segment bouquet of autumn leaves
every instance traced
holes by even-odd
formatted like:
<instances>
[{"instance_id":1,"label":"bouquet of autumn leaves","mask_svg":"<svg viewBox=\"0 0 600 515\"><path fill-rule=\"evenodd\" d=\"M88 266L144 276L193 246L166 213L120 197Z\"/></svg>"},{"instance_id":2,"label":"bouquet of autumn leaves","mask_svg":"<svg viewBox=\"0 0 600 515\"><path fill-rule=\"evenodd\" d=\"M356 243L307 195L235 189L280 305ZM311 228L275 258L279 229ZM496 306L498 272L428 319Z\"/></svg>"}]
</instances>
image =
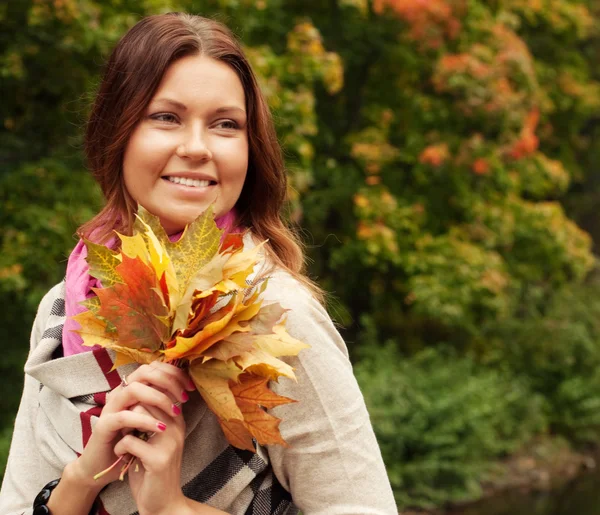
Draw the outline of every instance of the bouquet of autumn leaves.
<instances>
[{"instance_id":1,"label":"bouquet of autumn leaves","mask_svg":"<svg viewBox=\"0 0 600 515\"><path fill-rule=\"evenodd\" d=\"M121 242L120 253L86 240L90 274L101 282L102 288L93 289L96 295L83 303L89 309L73 318L82 326L78 332L87 346L99 345L116 352L115 367L134 362L145 364L158 360L186 368L203 399L217 417L228 441L235 447L255 451L253 437L258 443L287 445L279 431L280 420L263 410L295 401L276 394L268 388L268 381L284 377L295 379L293 368L278 358L296 355L307 345L291 337L285 330L285 309L276 303L263 305L261 297L268 280L252 287L247 280L258 261L263 243L249 250L244 250L242 234L228 234L223 238L213 219L211 207L185 229L178 241L171 242L157 218L140 207L131 236L117 235Z\"/></svg>"}]
</instances>

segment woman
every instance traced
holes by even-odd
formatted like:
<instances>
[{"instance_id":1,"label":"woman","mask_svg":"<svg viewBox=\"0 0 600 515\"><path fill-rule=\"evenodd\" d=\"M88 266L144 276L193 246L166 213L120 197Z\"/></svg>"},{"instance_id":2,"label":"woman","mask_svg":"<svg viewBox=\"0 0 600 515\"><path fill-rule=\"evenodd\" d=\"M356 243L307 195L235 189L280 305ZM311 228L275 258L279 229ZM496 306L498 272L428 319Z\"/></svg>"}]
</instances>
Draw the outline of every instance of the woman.
<instances>
[{"instance_id":1,"label":"woman","mask_svg":"<svg viewBox=\"0 0 600 515\"><path fill-rule=\"evenodd\" d=\"M297 513L312 514L397 514L381 456L341 338L318 300L320 291L302 274L303 255L293 236L279 219L286 186L283 163L270 115L252 71L237 42L223 25L200 17L175 13L144 18L123 37L110 56L87 129L86 150L89 165L107 200L105 208L79 231L81 235L109 245L114 230L131 234L132 220L138 204L156 215L168 233L175 236L213 202L218 224L226 229L248 228L256 241L269 240L265 261L269 266L270 283L263 296L288 308L287 332L312 346L291 360L299 380L273 385L275 391L300 402L272 410L283 419L280 430L290 447L259 447L256 454L229 446L215 417L209 412L184 372L164 362L112 371L112 359L104 349L83 348L69 317L77 312L95 283L86 270L84 245L78 244L69 260L66 280L52 289L41 302L33 329L24 390L0 498L0 514L32 513L32 500L41 489L46 491L37 512L57 515L86 513L139 514ZM98 480L91 478L123 455L135 456L140 470L130 469L125 482L117 481L118 467ZM135 429L156 434L147 442L126 433Z\"/></svg>"}]
</instances>

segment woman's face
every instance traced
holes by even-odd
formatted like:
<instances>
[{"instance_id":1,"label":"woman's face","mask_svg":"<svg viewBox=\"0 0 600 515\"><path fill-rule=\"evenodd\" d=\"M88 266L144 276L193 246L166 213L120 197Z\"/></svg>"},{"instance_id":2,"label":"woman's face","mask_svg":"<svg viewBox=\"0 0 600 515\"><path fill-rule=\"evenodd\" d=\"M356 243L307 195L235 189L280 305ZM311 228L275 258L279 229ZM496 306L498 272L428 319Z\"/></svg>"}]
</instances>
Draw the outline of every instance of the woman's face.
<instances>
[{"instance_id":1,"label":"woman's face","mask_svg":"<svg viewBox=\"0 0 600 515\"><path fill-rule=\"evenodd\" d=\"M125 187L134 200L159 218L167 233L172 234L181 230L214 202L215 217L224 215L234 207L241 193L248 167L248 140L244 90L236 73L225 63L206 57L195 55L179 59L168 68L142 119L134 130L125 150L123 169Z\"/></svg>"}]
</instances>

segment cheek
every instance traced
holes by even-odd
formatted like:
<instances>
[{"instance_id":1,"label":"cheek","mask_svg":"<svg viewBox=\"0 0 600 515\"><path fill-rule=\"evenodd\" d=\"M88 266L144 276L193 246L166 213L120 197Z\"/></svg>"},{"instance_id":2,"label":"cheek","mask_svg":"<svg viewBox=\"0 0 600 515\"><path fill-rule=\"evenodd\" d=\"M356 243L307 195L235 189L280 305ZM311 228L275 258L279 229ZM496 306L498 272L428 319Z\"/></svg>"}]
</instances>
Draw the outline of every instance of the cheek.
<instances>
[{"instance_id":1,"label":"cheek","mask_svg":"<svg viewBox=\"0 0 600 515\"><path fill-rule=\"evenodd\" d=\"M170 138L163 134L155 131L139 130L133 133L127 146L124 158L124 172L136 173L139 178L142 178L145 171L148 175L152 175L156 172L160 172L165 163L171 155L173 146Z\"/></svg>"},{"instance_id":2,"label":"cheek","mask_svg":"<svg viewBox=\"0 0 600 515\"><path fill-rule=\"evenodd\" d=\"M233 185L245 181L248 165L248 146L246 142L242 140L235 140L227 142L221 142L219 146L213 147L213 155L219 162L220 177L222 181L227 182Z\"/></svg>"}]
</instances>

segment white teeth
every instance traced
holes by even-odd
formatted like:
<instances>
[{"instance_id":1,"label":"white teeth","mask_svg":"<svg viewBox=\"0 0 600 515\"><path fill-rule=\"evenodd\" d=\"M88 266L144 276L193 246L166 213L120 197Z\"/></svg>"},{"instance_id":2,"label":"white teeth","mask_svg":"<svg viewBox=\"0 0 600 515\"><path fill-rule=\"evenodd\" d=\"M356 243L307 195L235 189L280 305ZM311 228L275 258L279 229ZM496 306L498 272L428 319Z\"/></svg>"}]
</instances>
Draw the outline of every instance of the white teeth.
<instances>
[{"instance_id":1,"label":"white teeth","mask_svg":"<svg viewBox=\"0 0 600 515\"><path fill-rule=\"evenodd\" d=\"M181 184L190 187L207 187L211 185L211 181L207 180L200 180L188 178L178 177L174 177L168 176L168 180L176 184Z\"/></svg>"}]
</instances>

